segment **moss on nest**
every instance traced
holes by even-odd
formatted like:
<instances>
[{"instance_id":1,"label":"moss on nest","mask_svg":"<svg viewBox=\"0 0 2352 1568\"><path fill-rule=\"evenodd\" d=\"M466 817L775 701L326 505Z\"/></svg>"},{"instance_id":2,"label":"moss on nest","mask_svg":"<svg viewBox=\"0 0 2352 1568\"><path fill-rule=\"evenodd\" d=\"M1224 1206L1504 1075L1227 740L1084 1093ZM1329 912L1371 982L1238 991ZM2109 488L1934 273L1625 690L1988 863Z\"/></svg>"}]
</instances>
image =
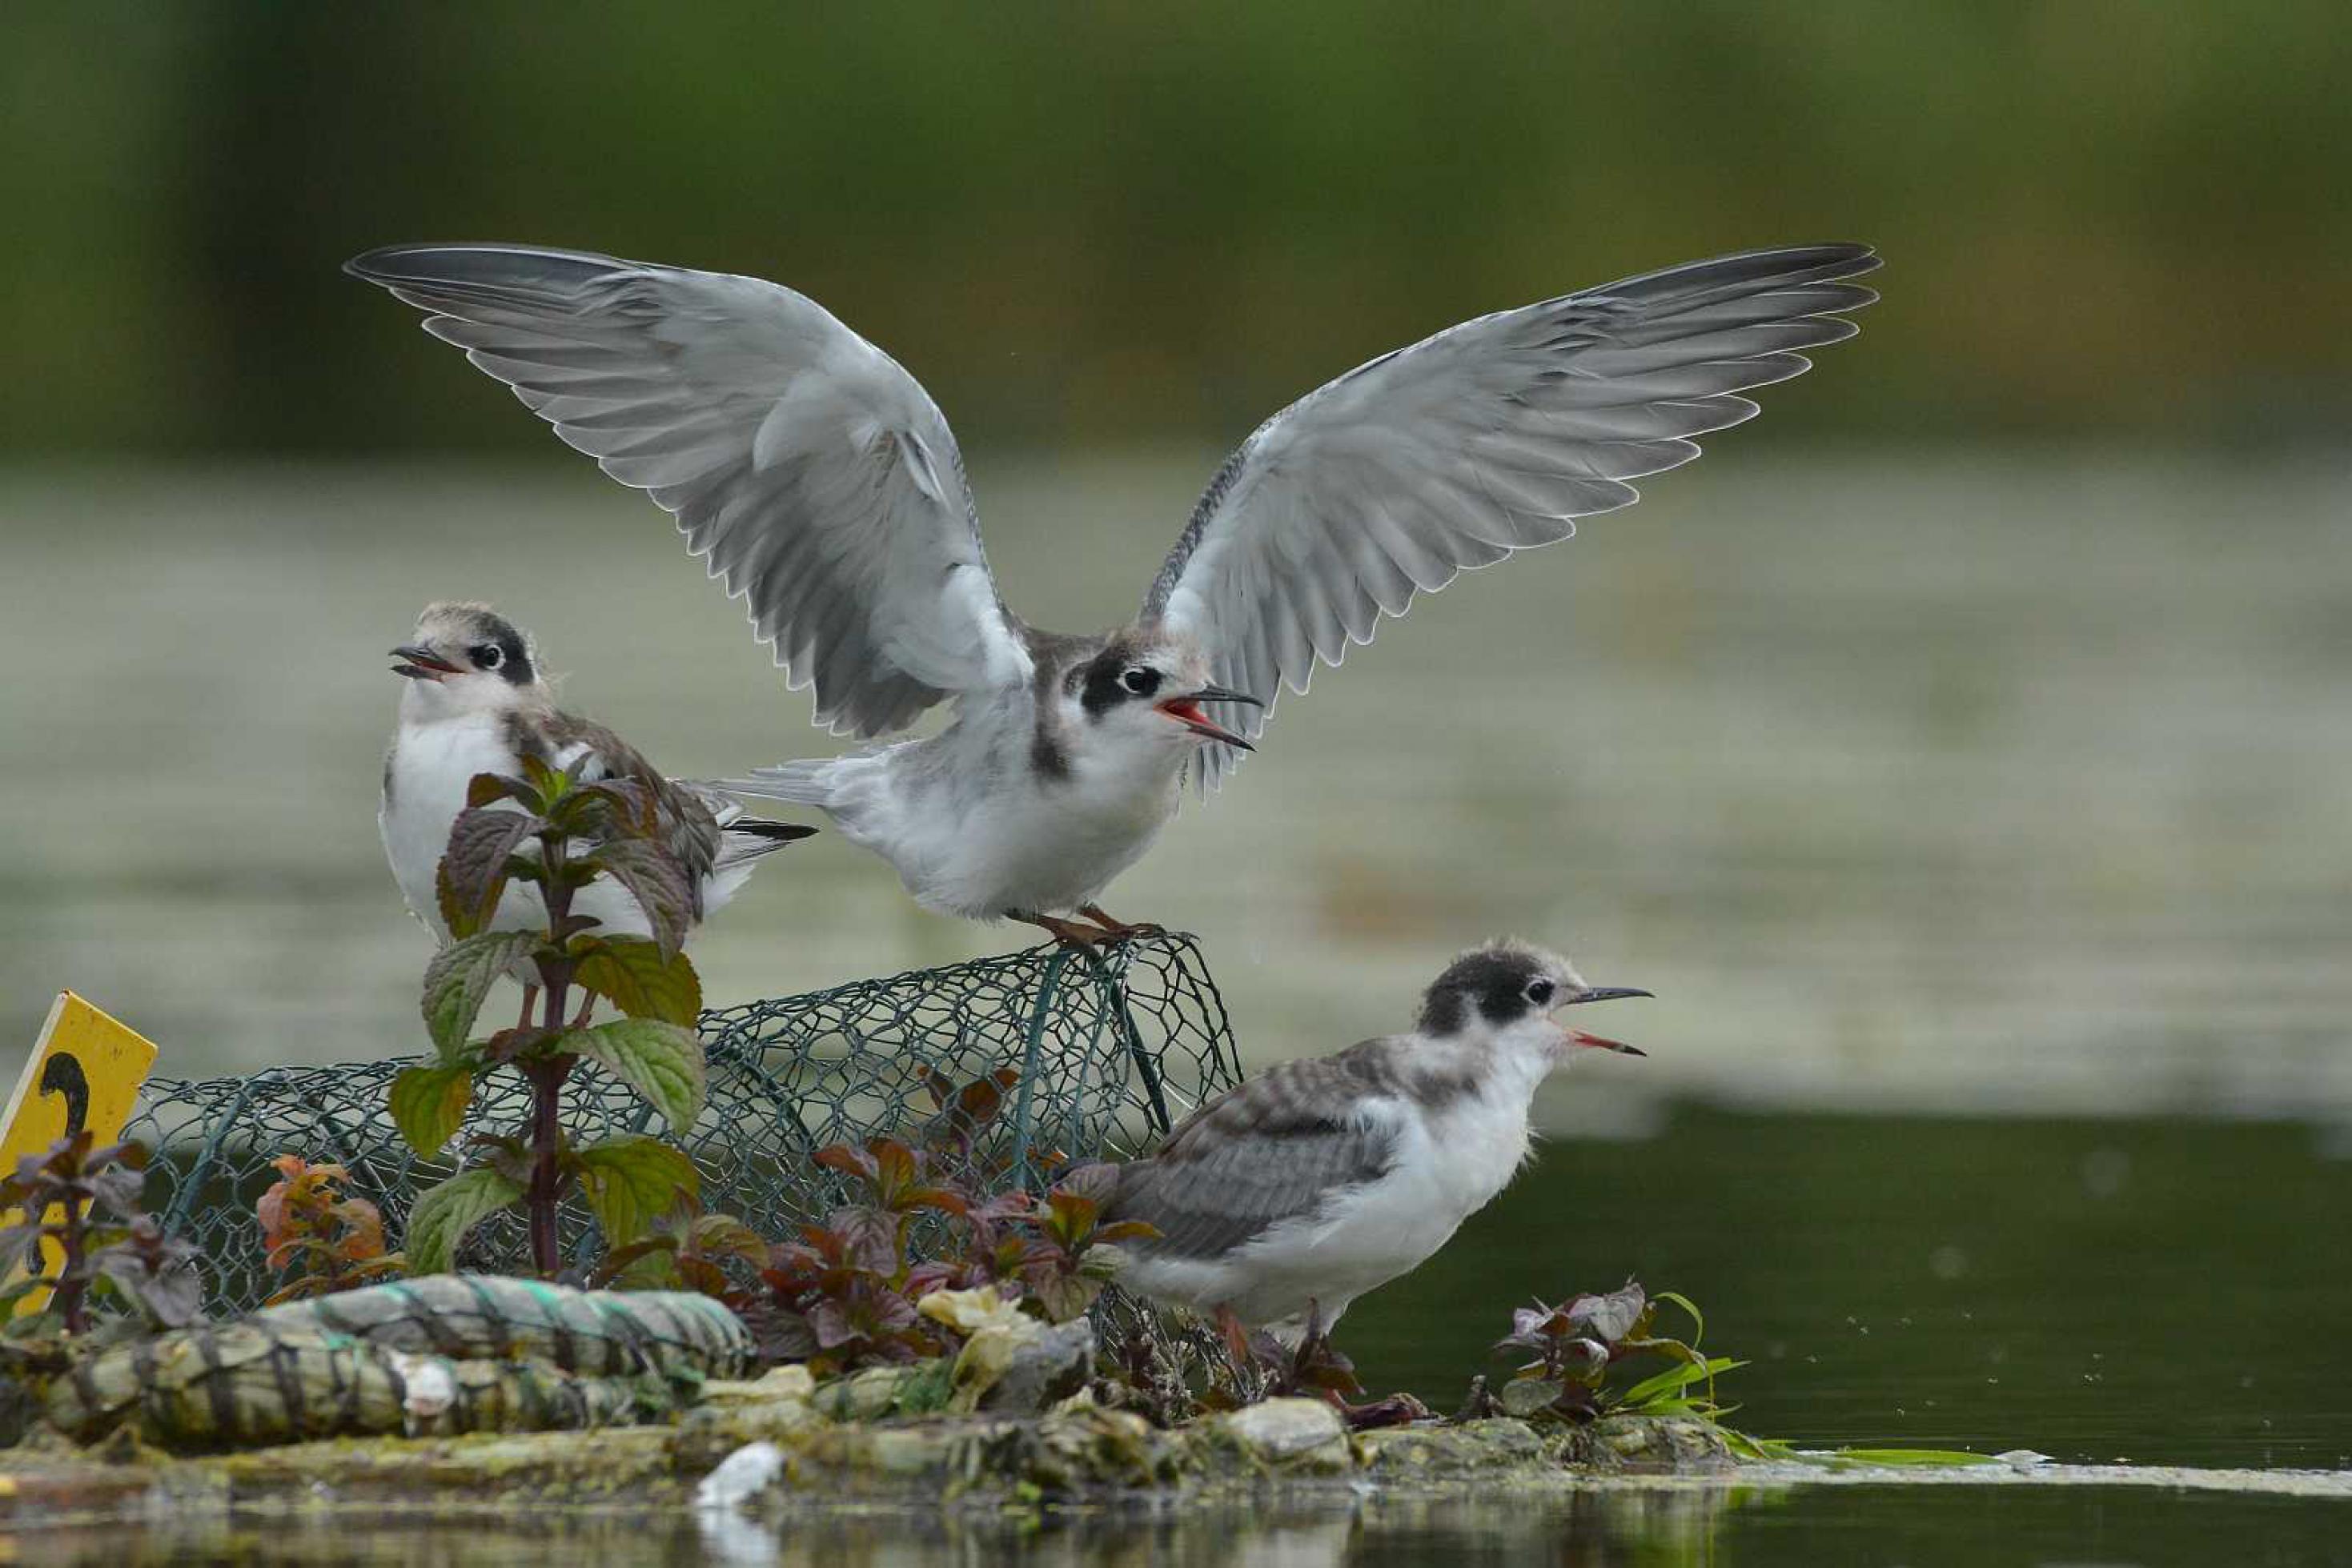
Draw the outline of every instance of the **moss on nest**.
<instances>
[{"instance_id":1,"label":"moss on nest","mask_svg":"<svg viewBox=\"0 0 2352 1568\"><path fill-rule=\"evenodd\" d=\"M211 1457L174 1458L122 1437L86 1449L53 1438L18 1450L0 1492L0 1524L138 1514L165 1501L176 1512L345 1505L441 1511L616 1503L687 1505L704 1477L747 1444L774 1445L773 1477L740 1500L757 1513L854 1505L919 1508L1224 1497L1262 1487L1373 1483L1391 1490L1571 1484L1584 1475L1636 1470L1713 1471L1731 1464L1721 1439L1698 1421L1618 1417L1576 1430L1501 1418L1350 1434L1329 1406L1312 1399L1276 1399L1168 1430L1080 1396L1037 1418L939 1412L937 1368L922 1366L864 1374L818 1388L796 1367L751 1383L710 1382L700 1405L668 1425L506 1435L331 1439Z\"/></svg>"}]
</instances>

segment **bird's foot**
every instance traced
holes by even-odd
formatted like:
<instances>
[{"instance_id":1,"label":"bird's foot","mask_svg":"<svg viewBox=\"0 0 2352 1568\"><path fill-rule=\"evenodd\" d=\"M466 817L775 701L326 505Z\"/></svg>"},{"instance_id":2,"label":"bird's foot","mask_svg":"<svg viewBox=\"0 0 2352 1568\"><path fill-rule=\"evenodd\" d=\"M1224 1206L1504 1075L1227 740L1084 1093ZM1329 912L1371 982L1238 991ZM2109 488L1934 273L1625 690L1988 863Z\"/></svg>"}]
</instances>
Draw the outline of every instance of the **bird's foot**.
<instances>
[{"instance_id":1,"label":"bird's foot","mask_svg":"<svg viewBox=\"0 0 2352 1568\"><path fill-rule=\"evenodd\" d=\"M526 984L523 988L523 999L516 1028L518 1031L530 1029L534 1023L533 1014L536 1010L541 988L535 985Z\"/></svg>"},{"instance_id":2,"label":"bird's foot","mask_svg":"<svg viewBox=\"0 0 2352 1568\"><path fill-rule=\"evenodd\" d=\"M1123 941L1141 937L1154 937L1166 935L1166 928L1158 923L1128 923L1111 915L1097 904L1088 904L1078 906L1078 914L1103 928L1105 935L1100 941Z\"/></svg>"},{"instance_id":3,"label":"bird's foot","mask_svg":"<svg viewBox=\"0 0 2352 1568\"><path fill-rule=\"evenodd\" d=\"M1059 945L1066 948L1093 948L1121 939L1119 934L1097 926L1087 921L1066 919L1035 912L1006 911L1007 918L1038 926L1049 933Z\"/></svg>"}]
</instances>

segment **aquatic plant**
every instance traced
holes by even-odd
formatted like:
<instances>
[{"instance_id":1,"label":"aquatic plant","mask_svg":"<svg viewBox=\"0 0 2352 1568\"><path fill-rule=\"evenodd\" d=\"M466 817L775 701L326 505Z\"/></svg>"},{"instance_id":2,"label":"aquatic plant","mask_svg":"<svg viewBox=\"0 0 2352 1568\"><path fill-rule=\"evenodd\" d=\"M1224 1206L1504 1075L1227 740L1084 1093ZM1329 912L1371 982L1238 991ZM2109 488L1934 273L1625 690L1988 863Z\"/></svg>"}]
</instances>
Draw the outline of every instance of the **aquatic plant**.
<instances>
[{"instance_id":1,"label":"aquatic plant","mask_svg":"<svg viewBox=\"0 0 2352 1568\"><path fill-rule=\"evenodd\" d=\"M1603 1414L1690 1415L1710 1419L1726 1412L1714 1399L1715 1376L1748 1364L1727 1357L1707 1357L1696 1346L1704 1333L1704 1317L1687 1298L1669 1291L1651 1297L1638 1282L1632 1281L1612 1293L1577 1295L1554 1307L1540 1302L1513 1311L1511 1333L1496 1342L1494 1351L1517 1350L1533 1354L1504 1385L1496 1402L1509 1416L1586 1421ZM1638 1354L1663 1357L1677 1364L1622 1388L1610 1385L1611 1373ZM1693 1326L1689 1342L1655 1333L1658 1307L1670 1303L1690 1318Z\"/></svg>"},{"instance_id":2,"label":"aquatic plant","mask_svg":"<svg viewBox=\"0 0 2352 1568\"><path fill-rule=\"evenodd\" d=\"M575 1148L562 1134L562 1086L584 1060L625 1083L682 1134L702 1111L706 1066L695 1024L701 1009L701 982L682 950L691 904L688 874L661 833L652 794L630 779L590 780L525 756L521 777L478 774L453 827L438 875L438 908L452 938L426 967L420 1003L437 1060L400 1072L390 1088L391 1113L403 1135L421 1155L436 1155L462 1128L478 1076L494 1070L519 1071L531 1085L533 1113L522 1134L476 1134L474 1162L420 1197L409 1219L406 1252L414 1273L447 1270L465 1235L485 1217L516 1205L526 1211L533 1267L547 1279L559 1273L558 1202L577 1188L613 1247L627 1247L699 1187L695 1167L682 1152L651 1136L628 1135ZM598 920L574 911L578 893L601 878L620 884L646 915L649 937L597 930ZM469 1038L490 988L505 974L531 977L517 1024L478 1040ZM545 915L544 929L492 928L501 900L514 882L533 883ZM598 1025L589 1020L599 998L624 1016Z\"/></svg>"},{"instance_id":3,"label":"aquatic plant","mask_svg":"<svg viewBox=\"0 0 2352 1568\"><path fill-rule=\"evenodd\" d=\"M404 1271L407 1263L403 1254L385 1252L382 1214L375 1204L343 1192L350 1173L335 1162L312 1165L289 1153L272 1162L281 1176L256 1204L268 1267L292 1276L263 1302L267 1306L361 1287Z\"/></svg>"},{"instance_id":4,"label":"aquatic plant","mask_svg":"<svg viewBox=\"0 0 2352 1568\"><path fill-rule=\"evenodd\" d=\"M0 1232L0 1274L21 1267L25 1276L0 1291L0 1315L11 1312L30 1292L46 1288L50 1293L43 1311L11 1323L11 1333L23 1337L58 1332L77 1335L91 1330L91 1301L111 1297L131 1305L148 1325L178 1328L199 1317L203 1291L194 1246L168 1237L139 1206L148 1155L136 1141L97 1145L90 1132L82 1128L23 1158L0 1183L0 1209L16 1209L19 1219ZM42 1242L55 1241L60 1260L50 1273Z\"/></svg>"}]
</instances>

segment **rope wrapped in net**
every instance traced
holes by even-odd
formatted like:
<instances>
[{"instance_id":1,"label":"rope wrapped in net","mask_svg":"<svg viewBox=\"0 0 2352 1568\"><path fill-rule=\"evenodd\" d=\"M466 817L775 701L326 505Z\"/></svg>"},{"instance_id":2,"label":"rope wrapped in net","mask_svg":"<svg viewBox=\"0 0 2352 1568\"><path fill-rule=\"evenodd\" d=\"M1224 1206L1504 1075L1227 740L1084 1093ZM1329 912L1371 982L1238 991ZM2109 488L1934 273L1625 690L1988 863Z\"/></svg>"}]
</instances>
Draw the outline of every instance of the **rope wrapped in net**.
<instances>
[{"instance_id":1,"label":"rope wrapped in net","mask_svg":"<svg viewBox=\"0 0 2352 1568\"><path fill-rule=\"evenodd\" d=\"M1063 1162L1129 1155L1149 1145L1202 1098L1232 1087L1240 1078L1226 1010L1192 936L1171 934L1086 953L1046 946L708 1012L700 1023L708 1062L708 1105L682 1143L700 1171L706 1208L733 1213L772 1238L822 1218L844 1198L843 1178L812 1163L816 1149L887 1134L932 1147L940 1174L983 1192L1044 1179ZM210 1309L216 1316L253 1309L280 1283L264 1263L254 1205L278 1176L269 1162L282 1153L346 1166L349 1193L378 1204L395 1246L415 1196L451 1174L462 1139L432 1161L418 1158L401 1139L386 1111L390 1081L413 1057L194 1082L151 1078L126 1134L152 1149L145 1200L171 1234L194 1242L205 1255ZM566 1134L577 1143L665 1129L644 1102L599 1071L583 1069L566 1085ZM477 1227L460 1255L464 1266L488 1272L521 1272L528 1254L520 1217L502 1213ZM469 1130L519 1131L528 1123L529 1093L518 1074L494 1073L478 1089ZM992 1078L1008 1086L985 1125L941 1130L957 1089ZM566 1257L585 1267L604 1250L583 1206L571 1203L562 1218Z\"/></svg>"},{"instance_id":2,"label":"rope wrapped in net","mask_svg":"<svg viewBox=\"0 0 2352 1568\"><path fill-rule=\"evenodd\" d=\"M45 1406L50 1426L85 1441L129 1425L146 1441L174 1448L226 1448L358 1435L572 1429L657 1418L692 1401L701 1376L734 1376L751 1365L754 1346L743 1324L720 1302L681 1292L592 1293L515 1279L445 1275L265 1309L232 1324L189 1327L109 1348L79 1360L50 1382Z\"/></svg>"}]
</instances>

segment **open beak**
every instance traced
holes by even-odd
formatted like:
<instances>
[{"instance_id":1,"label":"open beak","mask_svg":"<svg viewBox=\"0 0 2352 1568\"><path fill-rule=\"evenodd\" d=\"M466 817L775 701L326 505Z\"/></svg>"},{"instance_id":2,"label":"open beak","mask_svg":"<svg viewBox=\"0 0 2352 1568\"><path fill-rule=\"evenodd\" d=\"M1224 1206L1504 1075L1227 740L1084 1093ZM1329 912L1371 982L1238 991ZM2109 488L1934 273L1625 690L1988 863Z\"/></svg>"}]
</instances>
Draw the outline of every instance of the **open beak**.
<instances>
[{"instance_id":1,"label":"open beak","mask_svg":"<svg viewBox=\"0 0 2352 1568\"><path fill-rule=\"evenodd\" d=\"M1248 751L1255 750L1252 741L1208 718L1199 705L1213 702L1233 703L1264 707L1262 699L1214 685L1207 685L1189 694L1164 699L1157 704L1158 710L1182 724L1193 733Z\"/></svg>"},{"instance_id":2,"label":"open beak","mask_svg":"<svg viewBox=\"0 0 2352 1568\"><path fill-rule=\"evenodd\" d=\"M1654 994L1645 990L1629 988L1588 988L1560 1001L1557 1006L1567 1006L1628 998L1651 998ZM1573 1029L1565 1031L1570 1043L1574 1046L1606 1050L1622 1054L1645 1057L1646 1052L1634 1046Z\"/></svg>"},{"instance_id":3,"label":"open beak","mask_svg":"<svg viewBox=\"0 0 2352 1568\"><path fill-rule=\"evenodd\" d=\"M428 648L419 645L401 645L390 651L390 656L399 662L394 664L392 672L409 678L437 682L446 675L461 673L458 667Z\"/></svg>"}]
</instances>

